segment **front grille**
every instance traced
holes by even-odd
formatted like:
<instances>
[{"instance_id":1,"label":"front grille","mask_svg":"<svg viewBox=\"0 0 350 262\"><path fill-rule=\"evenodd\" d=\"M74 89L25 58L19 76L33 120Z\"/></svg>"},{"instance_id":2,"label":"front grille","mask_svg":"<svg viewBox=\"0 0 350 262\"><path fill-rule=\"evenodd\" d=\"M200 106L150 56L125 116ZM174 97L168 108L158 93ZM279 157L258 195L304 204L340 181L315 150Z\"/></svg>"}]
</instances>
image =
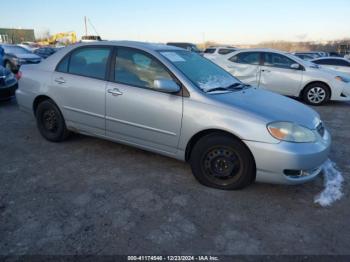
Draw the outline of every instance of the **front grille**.
<instances>
[{"instance_id":1,"label":"front grille","mask_svg":"<svg viewBox=\"0 0 350 262\"><path fill-rule=\"evenodd\" d=\"M316 129L317 131L320 135L322 138L325 134L325 128L323 123L321 122L317 127Z\"/></svg>"}]
</instances>

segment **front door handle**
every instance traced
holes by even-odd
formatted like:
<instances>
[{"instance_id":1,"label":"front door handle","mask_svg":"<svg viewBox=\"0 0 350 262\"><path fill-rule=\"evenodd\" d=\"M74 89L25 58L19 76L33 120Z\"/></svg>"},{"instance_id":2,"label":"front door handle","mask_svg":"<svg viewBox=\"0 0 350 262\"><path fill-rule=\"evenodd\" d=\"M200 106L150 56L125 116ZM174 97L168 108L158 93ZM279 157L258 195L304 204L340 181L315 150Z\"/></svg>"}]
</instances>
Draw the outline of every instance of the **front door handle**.
<instances>
[{"instance_id":1,"label":"front door handle","mask_svg":"<svg viewBox=\"0 0 350 262\"><path fill-rule=\"evenodd\" d=\"M111 89L108 89L107 91L108 93L113 95L114 96L119 96L123 94L119 89L115 88Z\"/></svg>"},{"instance_id":2,"label":"front door handle","mask_svg":"<svg viewBox=\"0 0 350 262\"><path fill-rule=\"evenodd\" d=\"M59 84L63 84L66 83L65 79L62 77L58 77L60 78L56 78L54 81Z\"/></svg>"},{"instance_id":3,"label":"front door handle","mask_svg":"<svg viewBox=\"0 0 350 262\"><path fill-rule=\"evenodd\" d=\"M270 70L262 69L261 72L263 72L270 73L271 71Z\"/></svg>"}]
</instances>

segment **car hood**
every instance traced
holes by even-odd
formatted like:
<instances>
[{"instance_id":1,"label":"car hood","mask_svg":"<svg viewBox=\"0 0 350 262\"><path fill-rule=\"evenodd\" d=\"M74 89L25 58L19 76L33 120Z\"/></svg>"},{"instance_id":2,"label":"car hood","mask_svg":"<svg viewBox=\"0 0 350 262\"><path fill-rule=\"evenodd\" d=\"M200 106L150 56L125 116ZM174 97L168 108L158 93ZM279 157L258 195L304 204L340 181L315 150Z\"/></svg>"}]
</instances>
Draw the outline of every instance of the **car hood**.
<instances>
[{"instance_id":1,"label":"car hood","mask_svg":"<svg viewBox=\"0 0 350 262\"><path fill-rule=\"evenodd\" d=\"M320 65L318 68L313 67L309 67L306 69L310 72L314 72L320 74L320 72L324 76L328 77L332 79L337 76L348 77L346 74L336 70L325 67Z\"/></svg>"},{"instance_id":2,"label":"car hood","mask_svg":"<svg viewBox=\"0 0 350 262\"><path fill-rule=\"evenodd\" d=\"M320 116L313 109L293 99L274 93L256 88L251 88L237 92L225 93L213 95L213 98L222 105L223 104L238 112L242 110L263 119L267 123L279 121L286 121L296 123L310 129L315 129L320 121Z\"/></svg>"},{"instance_id":3,"label":"car hood","mask_svg":"<svg viewBox=\"0 0 350 262\"><path fill-rule=\"evenodd\" d=\"M14 54L14 56L18 57L16 58L25 59L33 59L38 60L42 58L35 54Z\"/></svg>"}]
</instances>

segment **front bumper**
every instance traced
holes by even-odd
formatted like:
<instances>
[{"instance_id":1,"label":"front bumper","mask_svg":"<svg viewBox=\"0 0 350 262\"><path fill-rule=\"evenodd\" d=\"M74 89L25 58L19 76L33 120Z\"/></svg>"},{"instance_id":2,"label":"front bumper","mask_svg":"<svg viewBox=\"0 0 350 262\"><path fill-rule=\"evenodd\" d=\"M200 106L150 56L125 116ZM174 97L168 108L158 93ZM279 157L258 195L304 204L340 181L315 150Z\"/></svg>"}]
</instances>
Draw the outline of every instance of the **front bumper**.
<instances>
[{"instance_id":1,"label":"front bumper","mask_svg":"<svg viewBox=\"0 0 350 262\"><path fill-rule=\"evenodd\" d=\"M15 96L16 89L18 88L18 84L16 83L15 85L8 87L0 87L0 99L7 99L13 96Z\"/></svg>"},{"instance_id":2,"label":"front bumper","mask_svg":"<svg viewBox=\"0 0 350 262\"><path fill-rule=\"evenodd\" d=\"M333 90L332 91L332 98L330 99L337 101L350 101L350 83L339 83L339 81L338 81L332 86L336 86L337 88Z\"/></svg>"},{"instance_id":3,"label":"front bumper","mask_svg":"<svg viewBox=\"0 0 350 262\"><path fill-rule=\"evenodd\" d=\"M244 141L251 151L255 159L257 171L256 181L258 182L293 185L307 182L316 178L321 172L323 164L327 161L331 145L331 138L329 133L326 130L324 136L314 143L297 143L281 142L277 144L272 144L249 141ZM289 175L290 171L299 171L304 174L301 176L295 176Z\"/></svg>"}]
</instances>

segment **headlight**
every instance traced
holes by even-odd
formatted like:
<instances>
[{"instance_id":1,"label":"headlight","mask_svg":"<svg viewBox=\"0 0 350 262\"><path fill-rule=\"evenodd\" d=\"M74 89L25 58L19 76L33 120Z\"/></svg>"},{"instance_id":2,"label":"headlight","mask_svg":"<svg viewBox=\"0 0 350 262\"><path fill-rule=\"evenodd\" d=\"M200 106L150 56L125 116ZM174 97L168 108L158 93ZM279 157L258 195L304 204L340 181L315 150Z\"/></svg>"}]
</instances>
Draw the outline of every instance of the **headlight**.
<instances>
[{"instance_id":1,"label":"headlight","mask_svg":"<svg viewBox=\"0 0 350 262\"><path fill-rule=\"evenodd\" d=\"M302 126L289 122L275 122L267 125L268 130L273 137L279 140L284 141L298 143L309 143L314 142L316 141L316 137L315 133L311 130Z\"/></svg>"},{"instance_id":2,"label":"headlight","mask_svg":"<svg viewBox=\"0 0 350 262\"><path fill-rule=\"evenodd\" d=\"M346 77L340 76L336 76L335 79L342 82L347 83L349 83L350 81L350 79Z\"/></svg>"}]
</instances>

